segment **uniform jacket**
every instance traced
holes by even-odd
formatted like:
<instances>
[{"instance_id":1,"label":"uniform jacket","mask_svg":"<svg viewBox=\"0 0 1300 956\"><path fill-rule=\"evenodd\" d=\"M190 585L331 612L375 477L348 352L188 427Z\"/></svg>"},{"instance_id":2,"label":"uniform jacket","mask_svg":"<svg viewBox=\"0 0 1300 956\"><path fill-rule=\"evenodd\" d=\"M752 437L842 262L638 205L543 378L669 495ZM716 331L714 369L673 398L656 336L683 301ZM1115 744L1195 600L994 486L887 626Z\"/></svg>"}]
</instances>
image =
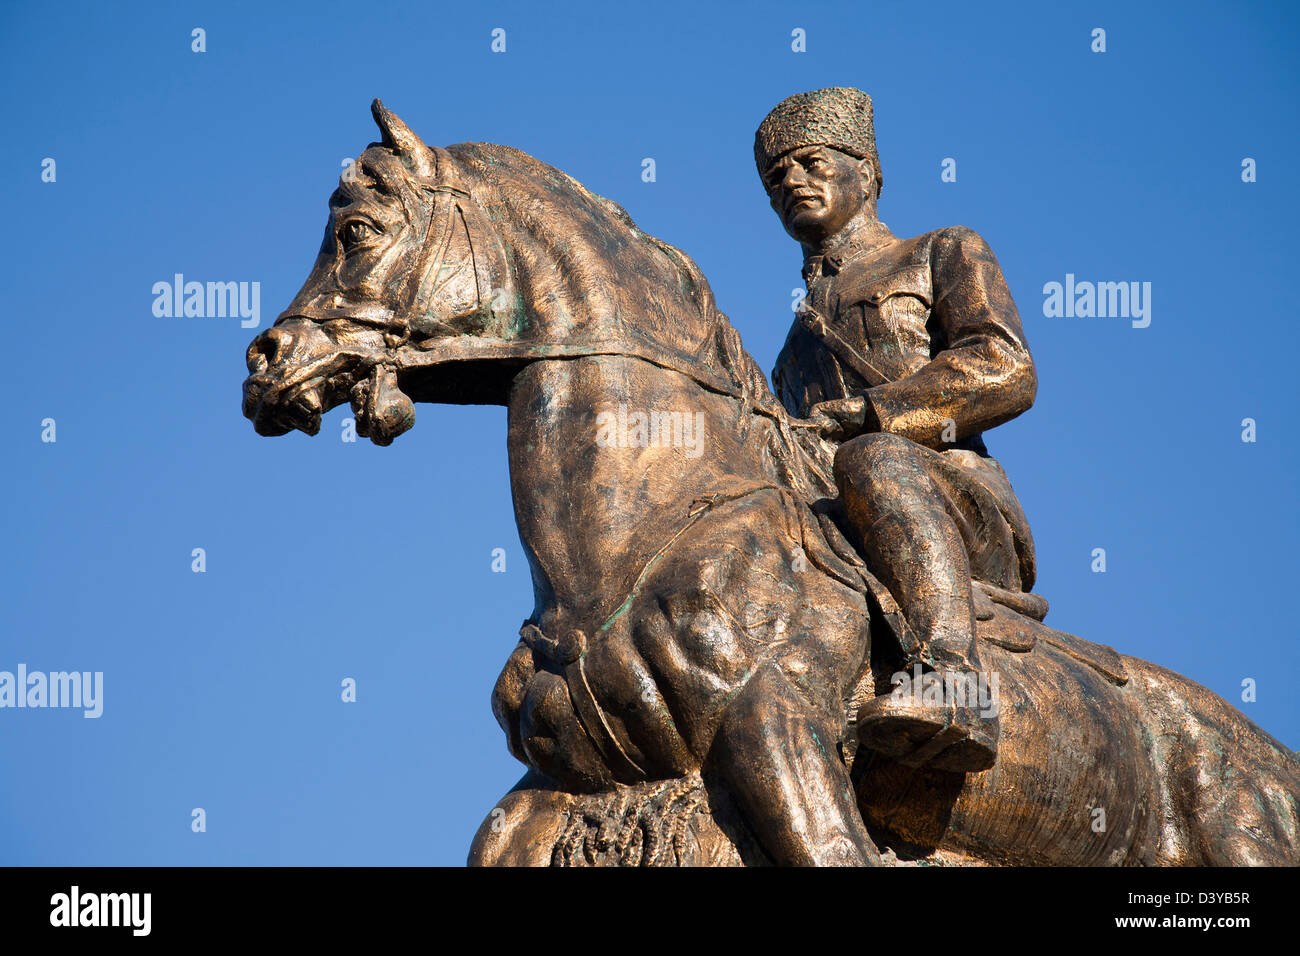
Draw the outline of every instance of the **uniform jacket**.
<instances>
[{"instance_id":1,"label":"uniform jacket","mask_svg":"<svg viewBox=\"0 0 1300 956\"><path fill-rule=\"evenodd\" d=\"M965 519L961 523L974 577L1012 592L1030 591L1036 576L1034 545L1028 522L1002 467L988 455L981 433L1024 412L1034 401L1038 379L1017 311L995 256L981 237L967 227L952 227L901 240L878 222L829 255L810 257L803 272L809 289L805 304L841 341L833 347L801 319L795 321L772 374L777 396L792 415L805 418L816 403L863 394L882 431L901 436L933 451L925 460L936 485ZM862 359L883 383L870 383L855 367L855 359Z\"/></svg>"},{"instance_id":2,"label":"uniform jacket","mask_svg":"<svg viewBox=\"0 0 1300 956\"><path fill-rule=\"evenodd\" d=\"M824 317L828 324L889 381L874 388L801 322L795 321L772 375L777 394L790 413L803 418L816 402L864 394L884 430L938 450L955 447L942 441L946 418L955 423L956 446L982 450L981 433L1026 411L1034 400L1038 379L1018 314L995 256L978 233L959 225L899 240L882 224L878 224L839 254L811 257L803 270L809 291L805 304Z\"/></svg>"}]
</instances>

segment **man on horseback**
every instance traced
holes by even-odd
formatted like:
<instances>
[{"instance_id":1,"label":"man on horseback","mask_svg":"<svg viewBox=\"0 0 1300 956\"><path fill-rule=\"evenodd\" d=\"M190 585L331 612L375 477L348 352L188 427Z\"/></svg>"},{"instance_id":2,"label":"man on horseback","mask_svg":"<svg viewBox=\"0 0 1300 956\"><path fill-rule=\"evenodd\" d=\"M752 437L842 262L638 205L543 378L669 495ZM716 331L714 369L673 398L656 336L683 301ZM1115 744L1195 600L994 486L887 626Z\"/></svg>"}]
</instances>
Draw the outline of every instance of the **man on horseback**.
<instances>
[{"instance_id":1,"label":"man on horseback","mask_svg":"<svg viewBox=\"0 0 1300 956\"><path fill-rule=\"evenodd\" d=\"M897 600L908 622L901 644L908 668L969 680L981 677L974 632L977 606L987 595L1015 607L1034 585L1034 549L1028 523L1004 472L985 448L981 433L1029 409L1036 392L1036 373L1015 306L995 257L980 236L965 227L952 227L900 240L876 216L882 182L869 95L853 88L831 88L790 96L770 112L756 132L755 160L774 210L803 249L807 294L772 374L777 393L790 414L811 419L838 448L833 466L847 523L866 562ZM859 738L870 747L909 763L956 771L987 770L997 753L998 719L972 706L922 704L922 694L891 694L867 702L859 716Z\"/></svg>"}]
</instances>

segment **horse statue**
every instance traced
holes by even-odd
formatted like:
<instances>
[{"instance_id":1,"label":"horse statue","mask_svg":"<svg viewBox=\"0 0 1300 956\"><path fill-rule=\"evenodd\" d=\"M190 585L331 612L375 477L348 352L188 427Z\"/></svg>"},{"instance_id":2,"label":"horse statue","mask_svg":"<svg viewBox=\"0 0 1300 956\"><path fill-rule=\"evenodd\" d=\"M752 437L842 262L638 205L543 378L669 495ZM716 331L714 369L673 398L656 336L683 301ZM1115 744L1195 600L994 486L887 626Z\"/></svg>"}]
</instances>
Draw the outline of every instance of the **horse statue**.
<instances>
[{"instance_id":1,"label":"horse statue","mask_svg":"<svg viewBox=\"0 0 1300 956\"><path fill-rule=\"evenodd\" d=\"M1023 596L980 592L977 633L985 666L1000 676L1002 737L995 765L977 774L914 766L869 750L855 733L861 704L891 689L905 620L845 537L831 467L833 447L779 404L693 261L681 251L640 231L622 208L522 151L478 142L431 148L376 99L371 109L382 134L341 178L315 267L293 303L248 347L242 409L260 435L318 432L323 412L350 401L359 433L384 446L414 425L414 402L506 405L512 499L537 601L494 688L493 710L526 774L485 818L468 854L472 865L1216 865L1300 863L1300 760L1222 699L1179 674L1048 627Z\"/></svg>"}]
</instances>

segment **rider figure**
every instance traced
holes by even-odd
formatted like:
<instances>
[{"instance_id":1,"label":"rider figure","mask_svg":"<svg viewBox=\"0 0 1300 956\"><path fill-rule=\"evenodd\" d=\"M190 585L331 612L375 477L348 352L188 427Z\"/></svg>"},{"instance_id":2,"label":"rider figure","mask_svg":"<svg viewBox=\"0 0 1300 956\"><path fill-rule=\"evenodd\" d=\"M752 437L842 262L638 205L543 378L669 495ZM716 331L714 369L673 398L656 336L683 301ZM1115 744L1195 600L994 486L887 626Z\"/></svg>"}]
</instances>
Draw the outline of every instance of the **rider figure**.
<instances>
[{"instance_id":1,"label":"rider figure","mask_svg":"<svg viewBox=\"0 0 1300 956\"><path fill-rule=\"evenodd\" d=\"M1036 393L1036 374L1015 305L994 255L979 234L959 225L900 240L876 216L881 184L870 97L855 88L831 88L790 96L770 112L756 132L755 155L759 173L787 232L802 245L807 296L772 373L777 394L790 413L816 422L822 435L839 444L833 465L847 523L871 571L891 590L909 624L902 648L909 667L968 680L981 676L974 635L976 598L972 577L994 596L1030 592L1035 574L1033 543L1025 516L1000 465L988 455L981 434L1029 409ZM870 747L909 763L956 771L978 771L993 765L998 736L996 710L921 704L921 694L874 697L859 714L859 737Z\"/></svg>"}]
</instances>

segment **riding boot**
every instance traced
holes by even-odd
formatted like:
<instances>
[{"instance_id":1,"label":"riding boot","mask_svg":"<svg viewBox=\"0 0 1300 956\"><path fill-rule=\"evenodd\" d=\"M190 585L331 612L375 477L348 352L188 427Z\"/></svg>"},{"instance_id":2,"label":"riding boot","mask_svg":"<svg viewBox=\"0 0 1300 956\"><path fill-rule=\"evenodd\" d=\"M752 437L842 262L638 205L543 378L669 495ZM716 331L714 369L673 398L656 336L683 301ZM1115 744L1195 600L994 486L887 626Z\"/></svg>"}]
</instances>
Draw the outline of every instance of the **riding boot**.
<instances>
[{"instance_id":1,"label":"riding boot","mask_svg":"<svg viewBox=\"0 0 1300 956\"><path fill-rule=\"evenodd\" d=\"M975 643L975 617L968 558L954 520L940 507L890 511L872 523L864 536L863 549L871 565L895 597L919 642L912 668L891 693L868 700L858 714L858 737L864 745L909 765L963 772L976 772L990 768L995 760L999 726L995 704L991 702L989 676L981 673Z\"/></svg>"}]
</instances>

